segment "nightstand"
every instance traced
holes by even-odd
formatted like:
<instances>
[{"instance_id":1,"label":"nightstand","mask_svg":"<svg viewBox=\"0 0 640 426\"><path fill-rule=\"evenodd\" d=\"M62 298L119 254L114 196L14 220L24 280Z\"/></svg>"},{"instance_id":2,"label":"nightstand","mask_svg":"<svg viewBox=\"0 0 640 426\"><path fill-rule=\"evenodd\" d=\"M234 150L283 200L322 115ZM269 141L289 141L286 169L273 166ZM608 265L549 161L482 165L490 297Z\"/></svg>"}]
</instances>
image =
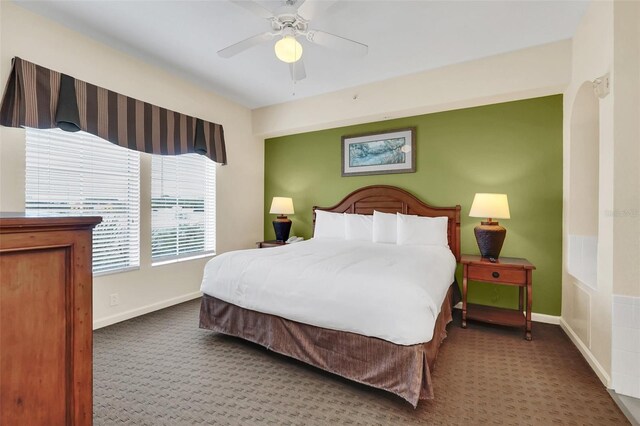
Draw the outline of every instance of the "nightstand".
<instances>
[{"instance_id":1,"label":"nightstand","mask_svg":"<svg viewBox=\"0 0 640 426\"><path fill-rule=\"evenodd\" d=\"M466 329L467 319L509 326L520 327L525 326L525 340L531 340L532 272L536 267L525 259L502 257L493 263L486 259L476 255L462 255L461 260L463 267L463 300L462 327ZM468 280L485 282L494 284L514 286L519 287L519 309L507 309L467 303ZM524 309L524 293L526 289L526 313Z\"/></svg>"},{"instance_id":2,"label":"nightstand","mask_svg":"<svg viewBox=\"0 0 640 426\"><path fill-rule=\"evenodd\" d=\"M265 248L281 246L286 244L284 241L270 240L266 241L256 242L258 248Z\"/></svg>"}]
</instances>

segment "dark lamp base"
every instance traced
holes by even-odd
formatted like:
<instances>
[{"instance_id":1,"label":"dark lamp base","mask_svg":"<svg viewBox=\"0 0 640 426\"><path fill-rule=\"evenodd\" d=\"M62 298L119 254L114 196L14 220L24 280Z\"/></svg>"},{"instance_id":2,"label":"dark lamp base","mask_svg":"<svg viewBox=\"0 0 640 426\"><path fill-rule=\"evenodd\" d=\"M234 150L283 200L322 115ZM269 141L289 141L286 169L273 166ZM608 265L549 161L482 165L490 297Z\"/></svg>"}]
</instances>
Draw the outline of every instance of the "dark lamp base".
<instances>
[{"instance_id":1,"label":"dark lamp base","mask_svg":"<svg viewBox=\"0 0 640 426\"><path fill-rule=\"evenodd\" d=\"M273 222L274 229L277 241L285 241L289 238L290 230L292 225L292 221L285 216L279 216Z\"/></svg>"},{"instance_id":2,"label":"dark lamp base","mask_svg":"<svg viewBox=\"0 0 640 426\"><path fill-rule=\"evenodd\" d=\"M474 232L480 252L482 257L489 258L498 258L506 236L506 229L498 224L498 222L489 221L483 222L474 228Z\"/></svg>"}]
</instances>

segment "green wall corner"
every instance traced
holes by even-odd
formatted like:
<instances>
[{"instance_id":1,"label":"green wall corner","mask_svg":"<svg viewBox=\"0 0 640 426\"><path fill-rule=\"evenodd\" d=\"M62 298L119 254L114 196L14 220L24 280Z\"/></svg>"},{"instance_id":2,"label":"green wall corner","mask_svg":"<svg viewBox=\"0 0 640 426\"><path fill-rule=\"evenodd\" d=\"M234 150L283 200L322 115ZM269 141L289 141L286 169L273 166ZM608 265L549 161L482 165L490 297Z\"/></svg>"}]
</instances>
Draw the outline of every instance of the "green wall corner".
<instances>
[{"instance_id":1,"label":"green wall corner","mask_svg":"<svg viewBox=\"0 0 640 426\"><path fill-rule=\"evenodd\" d=\"M499 221L508 230L501 256L526 258L538 267L533 276L533 312L560 316L561 302L563 133L562 124L562 94L544 97L437 113L274 138L265 140L265 239L274 239L272 216L268 214L272 196L287 196L293 198L296 214L290 216L293 222L292 235L311 237L312 206L332 206L353 190L364 186L379 184L393 185L407 190L433 206L462 205L461 241L462 253L479 254L472 228L481 220L467 216L475 192L492 192L508 194L512 219ZM341 136L396 129L416 126L417 154L415 173L348 177L341 177ZM505 307L517 307L517 288L473 282L469 289L469 301ZM460 267L457 278L461 282Z\"/></svg>"}]
</instances>

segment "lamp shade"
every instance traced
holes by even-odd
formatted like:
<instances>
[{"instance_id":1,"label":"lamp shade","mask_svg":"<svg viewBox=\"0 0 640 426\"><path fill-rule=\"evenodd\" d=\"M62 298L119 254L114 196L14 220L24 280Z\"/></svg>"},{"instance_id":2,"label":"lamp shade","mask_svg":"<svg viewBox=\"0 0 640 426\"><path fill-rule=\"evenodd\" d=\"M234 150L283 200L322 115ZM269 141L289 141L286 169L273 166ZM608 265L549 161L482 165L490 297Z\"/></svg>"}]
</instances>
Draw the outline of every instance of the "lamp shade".
<instances>
[{"instance_id":1,"label":"lamp shade","mask_svg":"<svg viewBox=\"0 0 640 426\"><path fill-rule=\"evenodd\" d=\"M507 196L506 194L482 193L476 193L469 214L470 217L504 219L510 219L510 214Z\"/></svg>"},{"instance_id":2,"label":"lamp shade","mask_svg":"<svg viewBox=\"0 0 640 426\"><path fill-rule=\"evenodd\" d=\"M297 61L301 58L303 50L302 45L296 40L294 36L289 35L285 35L283 38L276 42L274 48L277 58L286 63L293 63Z\"/></svg>"},{"instance_id":3,"label":"lamp shade","mask_svg":"<svg viewBox=\"0 0 640 426\"><path fill-rule=\"evenodd\" d=\"M284 197L274 197L271 206L270 210L270 214L277 214L281 215L294 214L294 208L292 198Z\"/></svg>"}]
</instances>

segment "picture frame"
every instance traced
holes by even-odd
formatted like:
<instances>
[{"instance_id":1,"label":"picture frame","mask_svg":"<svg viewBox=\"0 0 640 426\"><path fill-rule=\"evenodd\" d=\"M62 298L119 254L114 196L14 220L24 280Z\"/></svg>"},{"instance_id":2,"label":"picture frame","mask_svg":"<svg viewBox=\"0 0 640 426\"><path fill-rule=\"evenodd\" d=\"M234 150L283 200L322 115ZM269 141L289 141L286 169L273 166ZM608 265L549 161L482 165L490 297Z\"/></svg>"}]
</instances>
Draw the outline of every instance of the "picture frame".
<instances>
[{"instance_id":1,"label":"picture frame","mask_svg":"<svg viewBox=\"0 0 640 426\"><path fill-rule=\"evenodd\" d=\"M343 136L341 145L342 177L353 176L386 174L397 173L412 173L416 171L416 127L410 127L382 132L375 132L363 134Z\"/></svg>"}]
</instances>

